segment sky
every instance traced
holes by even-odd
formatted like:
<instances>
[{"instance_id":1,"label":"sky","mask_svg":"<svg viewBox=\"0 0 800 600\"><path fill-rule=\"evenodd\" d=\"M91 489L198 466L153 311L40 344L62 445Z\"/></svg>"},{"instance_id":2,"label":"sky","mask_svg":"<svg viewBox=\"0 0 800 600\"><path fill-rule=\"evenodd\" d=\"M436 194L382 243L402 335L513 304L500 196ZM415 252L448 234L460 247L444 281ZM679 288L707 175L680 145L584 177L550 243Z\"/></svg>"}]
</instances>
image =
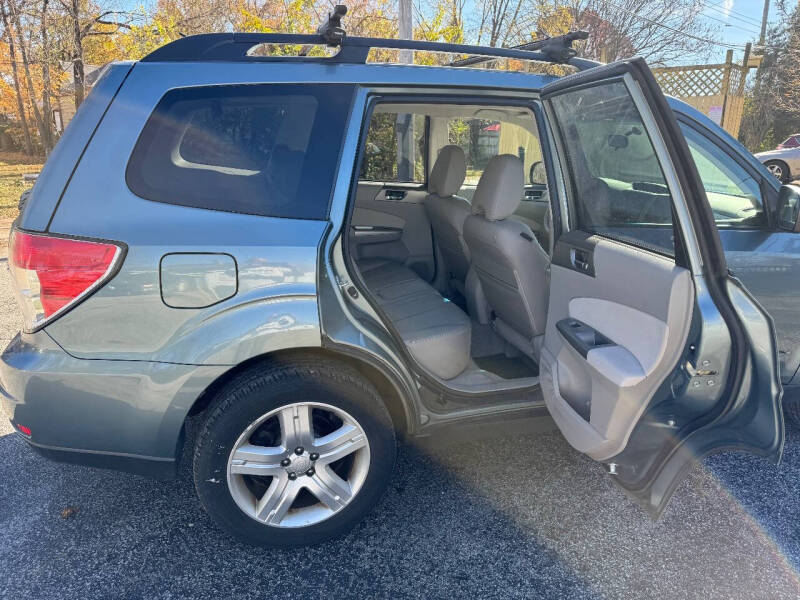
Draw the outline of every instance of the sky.
<instances>
[{"instance_id":1,"label":"sky","mask_svg":"<svg viewBox=\"0 0 800 600\"><path fill-rule=\"evenodd\" d=\"M715 47L710 56L706 57L693 56L689 55L675 64L691 64L703 62L715 63L724 62L727 47L723 44L729 44L743 47L735 51L734 60L741 61L743 54L743 48L748 41L757 41L759 34L764 4L764 0L699 0L705 7L703 14L709 24L719 28L719 34L718 39L721 44ZM153 6L157 0L120 0L126 8L145 7ZM780 17L775 0L770 0L769 23L773 24ZM467 0L465 10L469 11L475 0ZM414 0L415 3L419 2L423 3L427 0ZM346 4L348 0L338 0Z\"/></svg>"},{"instance_id":2,"label":"sky","mask_svg":"<svg viewBox=\"0 0 800 600\"><path fill-rule=\"evenodd\" d=\"M720 27L720 41L728 44L743 45L750 41L757 41L760 31L764 0L700 0L706 7L703 14L710 24ZM727 48L722 46L716 46L708 62L723 62ZM769 23L773 25L780 16L775 2L771 1L769 16ZM743 53L743 49L735 49L734 60L741 60Z\"/></svg>"}]
</instances>

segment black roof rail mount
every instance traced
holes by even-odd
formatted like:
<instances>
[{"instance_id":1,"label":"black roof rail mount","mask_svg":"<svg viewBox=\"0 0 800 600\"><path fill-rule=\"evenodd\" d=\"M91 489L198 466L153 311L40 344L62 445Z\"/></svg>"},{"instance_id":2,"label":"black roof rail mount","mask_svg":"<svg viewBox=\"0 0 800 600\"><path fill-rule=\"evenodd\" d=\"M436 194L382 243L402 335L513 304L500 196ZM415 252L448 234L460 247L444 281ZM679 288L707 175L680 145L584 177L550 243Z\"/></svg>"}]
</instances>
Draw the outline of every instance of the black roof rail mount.
<instances>
[{"instance_id":1,"label":"black roof rail mount","mask_svg":"<svg viewBox=\"0 0 800 600\"><path fill-rule=\"evenodd\" d=\"M340 21L348 11L344 5L336 5L326 21L319 27L316 34L242 33L224 33L202 34L179 38L159 48L142 58L141 62L283 62L287 61L365 64L371 48L424 51L468 55L472 57L451 63L451 67L476 64L497 58L506 58L555 63L567 63L581 70L597 66L596 62L576 57L576 52L571 46L572 41L588 37L588 33L581 31L572 32L565 35L532 42L513 48L502 48L412 40L358 37L348 37ZM334 56L322 57L307 56L306 50L302 50L299 56L267 55L250 55L250 49L263 44L312 46L319 45L338 47L339 51Z\"/></svg>"},{"instance_id":2,"label":"black roof rail mount","mask_svg":"<svg viewBox=\"0 0 800 600\"><path fill-rule=\"evenodd\" d=\"M589 35L587 31L578 30L554 37L548 38L542 41L541 51L549 57L555 62L564 63L576 56L578 52L571 46L574 41L588 39Z\"/></svg>"},{"instance_id":3,"label":"black roof rail mount","mask_svg":"<svg viewBox=\"0 0 800 600\"><path fill-rule=\"evenodd\" d=\"M346 15L348 8L344 5L335 5L333 12L328 14L328 19L318 27L317 32L326 42L330 46L336 46L340 45L346 34L341 22L342 17Z\"/></svg>"}]
</instances>

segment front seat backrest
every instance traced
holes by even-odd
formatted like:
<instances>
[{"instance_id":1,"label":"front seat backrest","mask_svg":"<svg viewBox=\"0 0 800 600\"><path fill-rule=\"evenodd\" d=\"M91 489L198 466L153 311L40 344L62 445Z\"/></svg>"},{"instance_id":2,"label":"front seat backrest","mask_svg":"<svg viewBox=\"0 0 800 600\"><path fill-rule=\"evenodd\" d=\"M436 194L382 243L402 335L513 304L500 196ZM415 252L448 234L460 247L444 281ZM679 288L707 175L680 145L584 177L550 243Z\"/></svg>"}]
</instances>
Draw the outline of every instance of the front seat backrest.
<instances>
[{"instance_id":1,"label":"front seat backrest","mask_svg":"<svg viewBox=\"0 0 800 600\"><path fill-rule=\"evenodd\" d=\"M451 285L464 295L464 283L469 266L469 257L467 248L463 239L463 225L470 212L470 205L465 199L455 195L463 184L466 174L466 165L464 152L459 146L449 145L441 149L429 177L429 194L425 201L425 208L432 226L435 240L444 262L443 268Z\"/></svg>"},{"instance_id":2,"label":"front seat backrest","mask_svg":"<svg viewBox=\"0 0 800 600\"><path fill-rule=\"evenodd\" d=\"M524 192L523 164L518 157L506 154L493 157L482 175L473 198L471 215L464 224L464 238L469 249L473 268L480 282L487 302L494 315L493 325L499 334L512 344L533 358L537 358L539 345L535 339L543 334L545 329L548 294L548 276L549 256L538 243L532 231L526 224L509 218L516 211Z\"/></svg>"}]
</instances>

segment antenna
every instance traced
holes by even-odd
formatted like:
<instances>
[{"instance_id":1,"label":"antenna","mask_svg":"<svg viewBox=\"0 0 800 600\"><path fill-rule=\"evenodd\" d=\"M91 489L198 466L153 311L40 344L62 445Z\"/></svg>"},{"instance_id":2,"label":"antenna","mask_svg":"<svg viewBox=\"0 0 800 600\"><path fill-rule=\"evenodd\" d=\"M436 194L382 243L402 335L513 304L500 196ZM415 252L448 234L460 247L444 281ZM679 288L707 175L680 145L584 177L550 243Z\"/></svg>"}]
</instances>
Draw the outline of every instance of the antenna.
<instances>
[{"instance_id":1,"label":"antenna","mask_svg":"<svg viewBox=\"0 0 800 600\"><path fill-rule=\"evenodd\" d=\"M323 22L317 29L317 33L321 36L328 46L340 46L346 35L346 32L342 26L341 19L347 12L347 7L344 5L335 5L332 13L329 13L327 21Z\"/></svg>"}]
</instances>

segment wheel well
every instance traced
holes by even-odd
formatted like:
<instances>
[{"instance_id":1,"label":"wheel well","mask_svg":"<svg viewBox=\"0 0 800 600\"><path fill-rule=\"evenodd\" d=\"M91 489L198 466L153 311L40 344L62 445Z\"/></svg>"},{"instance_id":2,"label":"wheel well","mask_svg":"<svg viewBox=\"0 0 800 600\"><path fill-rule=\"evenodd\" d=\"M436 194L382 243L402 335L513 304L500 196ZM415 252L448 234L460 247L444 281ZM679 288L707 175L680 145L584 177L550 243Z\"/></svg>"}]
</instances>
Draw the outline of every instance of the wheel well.
<instances>
[{"instance_id":1,"label":"wheel well","mask_svg":"<svg viewBox=\"0 0 800 600\"><path fill-rule=\"evenodd\" d=\"M791 177L791 170L787 162L781 159L770 159L764 162L764 164L771 163L780 163L786 170L787 175Z\"/></svg>"},{"instance_id":2,"label":"wheel well","mask_svg":"<svg viewBox=\"0 0 800 600\"><path fill-rule=\"evenodd\" d=\"M191 407L187 415L187 419L199 415L205 411L222 388L240 373L256 364L281 362L290 363L295 356L303 356L316 355L322 358L332 359L348 365L356 370L373 384L383 400L390 415L394 426L400 436L408 433L411 423L412 413L406 406L396 386L377 368L360 359L327 349L314 347L279 351L251 358L233 367L221 375L204 390Z\"/></svg>"}]
</instances>

